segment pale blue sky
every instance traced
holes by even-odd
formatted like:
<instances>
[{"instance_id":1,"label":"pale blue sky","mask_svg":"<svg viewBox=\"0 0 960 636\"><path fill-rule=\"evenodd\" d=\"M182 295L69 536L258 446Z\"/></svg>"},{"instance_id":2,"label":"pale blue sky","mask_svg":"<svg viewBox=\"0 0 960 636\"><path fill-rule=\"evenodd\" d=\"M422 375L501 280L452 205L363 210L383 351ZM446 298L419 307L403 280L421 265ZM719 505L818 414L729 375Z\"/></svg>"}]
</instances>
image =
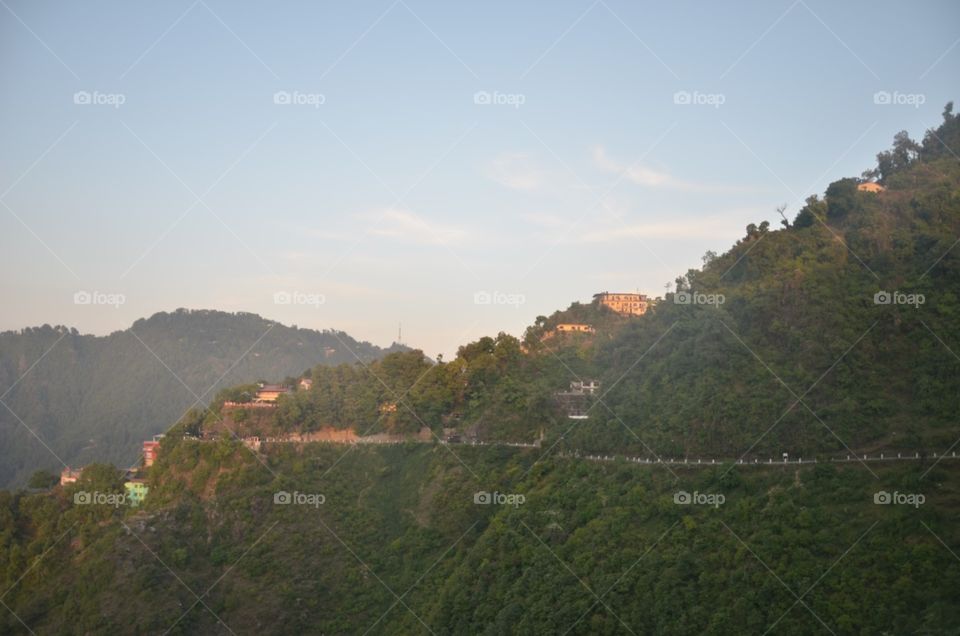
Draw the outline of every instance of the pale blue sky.
<instances>
[{"instance_id":1,"label":"pale blue sky","mask_svg":"<svg viewBox=\"0 0 960 636\"><path fill-rule=\"evenodd\" d=\"M791 218L802 199L838 177L860 174L900 128L916 136L937 123L960 78L960 6L955 2L768 2L744 3L509 2L453 3L416 0L365 2L45 2L2 0L0 10L0 226L2 329L57 322L100 334L126 327L136 318L182 306L248 311L309 328L335 327L385 346L403 322L405 343L447 356L468 339L503 330L517 334L536 317L602 290L636 290L658 296L675 276L698 264L705 250L726 251L749 222L776 221L775 206L788 202ZM73 303L79 290L124 295L121 307ZM523 295L521 306L474 304L478 291ZM298 293L297 301L325 298L323 305L275 303L276 292ZM274 103L279 90L306 104ZM878 90L902 103L875 104ZM675 103L679 91L703 103ZM100 104L74 103L82 91ZM499 103L475 103L480 90Z\"/></svg>"}]
</instances>

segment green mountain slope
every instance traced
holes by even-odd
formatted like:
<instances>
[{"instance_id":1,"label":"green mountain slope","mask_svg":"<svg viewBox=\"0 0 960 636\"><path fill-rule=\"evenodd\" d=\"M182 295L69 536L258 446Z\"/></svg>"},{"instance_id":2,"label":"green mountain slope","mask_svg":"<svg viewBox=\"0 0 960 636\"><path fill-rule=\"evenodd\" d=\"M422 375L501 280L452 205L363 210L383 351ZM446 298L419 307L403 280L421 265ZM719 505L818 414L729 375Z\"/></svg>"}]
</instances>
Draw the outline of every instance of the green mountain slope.
<instances>
[{"instance_id":1,"label":"green mountain slope","mask_svg":"<svg viewBox=\"0 0 960 636\"><path fill-rule=\"evenodd\" d=\"M32 472L42 467L58 471L62 468L54 453L69 465L82 465L94 461L107 461L126 466L137 460L141 441L170 427L192 404L205 405L221 388L243 382L283 379L318 363L333 364L374 360L388 351L365 342L357 342L345 333L287 327L252 314L180 310L137 321L128 329L102 337L78 334L75 330L47 326L0 334L0 386L6 394L2 399L9 408L0 407L0 486L23 484Z\"/></svg>"},{"instance_id":2,"label":"green mountain slope","mask_svg":"<svg viewBox=\"0 0 960 636\"><path fill-rule=\"evenodd\" d=\"M884 169L885 192L858 192L856 180L846 179L831 184L823 200L812 196L791 226L778 231L752 226L736 247L677 279L677 290L643 319L633 322L597 352L584 369L597 374L611 390L595 411L598 421L571 433L573 446L652 448L671 457L702 454L771 456L783 451L808 455L872 447L946 449L957 439L960 401L960 252L955 248L960 232L960 161L942 142L960 143L960 120L948 107L943 124L895 171ZM677 304L693 297L709 299L709 294L724 298L723 304Z\"/></svg>"},{"instance_id":3,"label":"green mountain slope","mask_svg":"<svg viewBox=\"0 0 960 636\"><path fill-rule=\"evenodd\" d=\"M337 428L409 434L425 426L483 440L544 441L536 448L412 442L383 446L269 442L256 452L228 434L202 439L177 433L210 433L224 398L242 399L243 386L223 392L207 410L193 409L163 442L157 463L145 473L150 493L140 509L108 504L123 488L120 472L109 466L90 466L78 484L0 497L0 633L126 633L615 634L765 633L960 634L960 467L956 418L960 397L960 250L960 163L953 151L960 141L960 121L948 106L942 125L918 144L899 134L893 149L878 156L879 193L861 191L855 178L834 182L779 230L751 225L738 245L677 279L677 289L641 318L622 318L597 305L579 304L536 321L521 340L503 333L462 346L453 360L433 364L418 351L394 352L366 365L315 366L312 388L285 396L246 433L279 434ZM779 463L676 466L584 458L586 452L667 457L819 458L816 464ZM569 420L553 395L578 377L602 382L587 419ZM868 451L910 451L905 461L835 463L827 458ZM589 322L597 333L543 337L560 322Z\"/></svg>"},{"instance_id":4,"label":"green mountain slope","mask_svg":"<svg viewBox=\"0 0 960 636\"><path fill-rule=\"evenodd\" d=\"M445 427L485 440L533 441L543 432L557 449L672 457L718 456L765 460L785 452L793 456L842 455L871 450L944 451L957 440L960 405L960 248L960 161L943 145L960 141L960 120L948 105L942 125L918 144L899 134L894 149L878 156L883 192L861 191L859 179L843 179L828 186L825 198L811 197L793 221L774 231L766 222L748 227L746 236L723 255L706 254L703 269L692 269L676 280L676 290L641 317L624 317L596 304L579 304L536 321L521 340L504 333L461 346L455 359L432 366L419 351L389 356L371 367L315 368L313 389L282 399L273 430L278 433L310 431L329 426L367 432L412 432L427 425L439 436ZM589 403L588 420L567 420L554 395L581 378L600 380L602 390ZM594 334L551 335L557 323L587 323L596 329ZM381 407L394 404L397 411L385 414Z\"/></svg>"},{"instance_id":5,"label":"green mountain slope","mask_svg":"<svg viewBox=\"0 0 960 636\"><path fill-rule=\"evenodd\" d=\"M317 444L271 451L263 464L237 443L182 442L170 445L151 478L154 490L141 512L71 503L74 492L117 489L108 474L97 474L57 495L4 496L0 501L4 533L0 561L0 583L11 592L2 600L37 634L139 633L251 633L494 634L761 633L773 625L778 633L807 634L827 627L836 634L887 633L955 634L960 617L955 591L960 583L960 564L945 546L960 546L957 521L960 502L960 464L946 459L928 472L930 462L874 465L875 477L859 465L685 468L671 472L656 466L563 459L536 461L542 451L417 445L349 448ZM875 505L875 492L923 493L923 505ZM673 503L679 491L724 496L717 506ZM524 496L516 505L474 503L479 491ZM27 633L16 617L1 612L2 633ZM275 504L282 492L299 495L303 503Z\"/></svg>"}]
</instances>

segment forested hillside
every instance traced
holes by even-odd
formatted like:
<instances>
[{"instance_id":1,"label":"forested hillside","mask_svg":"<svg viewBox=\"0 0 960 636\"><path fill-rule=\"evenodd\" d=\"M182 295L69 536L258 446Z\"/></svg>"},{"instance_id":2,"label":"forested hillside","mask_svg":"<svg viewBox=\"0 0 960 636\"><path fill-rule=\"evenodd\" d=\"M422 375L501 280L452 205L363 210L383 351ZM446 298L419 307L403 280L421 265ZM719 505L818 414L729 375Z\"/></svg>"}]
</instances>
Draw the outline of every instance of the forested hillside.
<instances>
[{"instance_id":1,"label":"forested hillside","mask_svg":"<svg viewBox=\"0 0 960 636\"><path fill-rule=\"evenodd\" d=\"M942 125L917 143L902 133L866 177L837 180L777 230L761 222L725 254L705 254L704 265L677 278L676 288L642 317L619 316L596 304L579 304L536 320L521 339L504 333L465 344L453 360L432 362L419 351L397 351L371 362L312 366L312 387L285 395L246 433L272 435L335 428L410 434L427 425L438 437L454 430L466 440L544 441L535 449L422 441L375 446L281 441L247 446L223 429L206 436L223 414L222 402L250 400L251 386L228 387L190 411L163 441L156 464L145 471L149 494L140 508L89 503L88 494L117 495L124 489L122 473L108 465L89 466L77 484L0 494L0 601L0 633L89 634L95 633L656 634L710 633L960 634L960 469L957 416L960 407L960 164L960 121L948 104ZM652 457L743 456L748 463L685 466L585 459L589 452ZM569 419L554 395L579 378L601 381L585 419ZM864 452L909 452L909 461L832 463L827 457ZM159 357L176 359L200 340L155 348ZM781 453L819 459L816 465L764 461ZM593 325L595 332L556 334L563 321Z\"/></svg>"},{"instance_id":2,"label":"forested hillside","mask_svg":"<svg viewBox=\"0 0 960 636\"><path fill-rule=\"evenodd\" d=\"M878 167L861 179L849 178L831 183L823 197L811 196L792 222L785 216L778 230L766 222L746 227L746 236L723 255L705 254L703 267L677 277L675 290L641 317L620 316L594 302L537 318L522 340L503 333L462 346L455 359L432 365L418 351L391 356L370 367L317 368L313 389L283 399L276 420L280 431L313 430L322 426L408 433L422 426L455 427L480 439L531 441L543 430L558 449L684 457L703 455L758 458L847 454L865 449L926 451L945 450L956 440L960 402L960 251L960 162L947 145L960 145L960 120L947 105L942 126L927 133L921 144L899 133L893 149L878 155ZM602 390L592 399L587 420L567 421L553 397L572 380L600 379ZM590 324L595 334L550 335L560 322ZM877 177L879 193L859 188ZM383 414L381 405L397 402L396 413Z\"/></svg>"},{"instance_id":3,"label":"forested hillside","mask_svg":"<svg viewBox=\"0 0 960 636\"><path fill-rule=\"evenodd\" d=\"M437 434L450 427L479 440L531 441L544 432L551 446L572 451L615 452L671 457L721 456L758 458L847 454L868 449L928 451L948 448L956 438L960 394L960 250L953 249L960 233L960 162L947 146L960 143L960 120L947 105L942 124L917 144L904 133L896 135L894 149L878 154L878 166L862 179L846 178L830 184L823 198L812 195L791 223L785 215L779 229L751 223L744 238L723 255L705 254L703 269L692 269L676 279L676 289L641 317L623 317L596 303L576 304L549 317L540 316L521 339L503 333L462 346L453 360L433 364L417 351L391 355L374 364L315 368L313 389L282 398L270 431L282 434L331 427L367 432L411 433L427 425ZM567 421L554 396L573 380L600 379L602 389L591 401L587 420ZM560 322L590 324L595 334L552 335ZM187 418L197 433L219 416L198 411ZM875 178L883 191L873 192L857 187Z\"/></svg>"},{"instance_id":4,"label":"forested hillside","mask_svg":"<svg viewBox=\"0 0 960 636\"><path fill-rule=\"evenodd\" d=\"M260 380L279 380L320 363L335 364L372 360L397 347L385 350L365 342L358 342L343 332L319 331L284 326L252 314L180 310L139 320L128 329L102 337L79 334L75 329L45 326L0 334L0 383L6 408L0 407L0 487L25 484L32 471L43 468L59 471L62 467L54 453L69 465L82 465L94 461L108 461L124 466L136 461L141 441L166 430L192 405L206 405L221 387ZM28 426L43 442L34 437Z\"/></svg>"},{"instance_id":5,"label":"forested hillside","mask_svg":"<svg viewBox=\"0 0 960 636\"><path fill-rule=\"evenodd\" d=\"M832 182L823 198L811 196L794 221L775 231L765 223L748 227L746 236L725 255L705 255L705 266L677 278L675 293L642 320L634 321L581 366L571 359L572 369L599 375L610 389L589 425L570 433L573 446L608 448L615 445L649 446L670 457L712 452L723 454L807 454L869 447L946 449L957 439L960 408L960 220L960 162L954 149L960 148L960 119L948 104L941 127L928 132L921 144L902 133L897 135L894 148L878 155L878 168L866 174L880 177L882 192L859 191L857 178ZM723 295L722 304L697 304L696 297ZM622 423L639 433L642 444Z\"/></svg>"},{"instance_id":6,"label":"forested hillside","mask_svg":"<svg viewBox=\"0 0 960 636\"><path fill-rule=\"evenodd\" d=\"M73 504L76 492L120 492L118 476L98 467L74 485L50 495L0 495L0 586L10 592L2 599L36 634L243 634L263 632L278 634L618 634L763 633L810 634L828 630L836 634L958 634L960 564L948 550L959 548L960 464L955 462L876 465L874 477L860 465L677 468L559 459L537 460L542 451L417 445L354 448L315 444L300 449L276 447L259 459L238 443L178 442L150 477L153 489L144 510ZM874 504L878 491L925 494L922 506ZM678 492L724 495L721 505L676 505ZM0 611L0 633L28 633L15 616ZM476 504L480 491L514 496L515 504ZM281 493L299 494L301 503L277 504Z\"/></svg>"}]
</instances>

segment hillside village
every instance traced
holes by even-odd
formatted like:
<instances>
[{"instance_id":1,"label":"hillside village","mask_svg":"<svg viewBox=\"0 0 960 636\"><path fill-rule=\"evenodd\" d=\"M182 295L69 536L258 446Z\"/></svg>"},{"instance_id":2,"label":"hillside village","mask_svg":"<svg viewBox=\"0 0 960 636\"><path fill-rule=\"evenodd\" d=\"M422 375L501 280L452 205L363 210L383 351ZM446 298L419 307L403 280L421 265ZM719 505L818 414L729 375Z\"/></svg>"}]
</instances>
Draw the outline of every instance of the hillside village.
<instances>
[{"instance_id":1,"label":"hillside village","mask_svg":"<svg viewBox=\"0 0 960 636\"><path fill-rule=\"evenodd\" d=\"M485 444L476 429L462 430L456 426L457 416L452 414L444 418L446 423L439 435L424 425L414 434L392 433L358 434L355 428L337 428L330 426L307 432L274 432L273 415L284 398L298 392L311 391L314 385L312 377L303 376L289 384L260 382L253 393L244 393L241 399L226 399L219 406L219 415L213 425L192 433L184 433L180 439L192 442L213 442L225 437L237 439L253 451L260 451L264 444L322 442L340 444L395 444L407 442L438 442L444 444ZM160 434L142 442L142 462L125 470L124 485L128 503L135 507L141 504L149 492L146 477L149 469L157 461L164 435ZM554 394L555 402L569 420L585 420L601 385L597 379L571 381L568 387L558 389ZM627 319L642 316L661 300L639 293L605 291L593 295L593 305ZM540 336L540 341L544 343L572 337L590 337L597 333L596 326L588 323L559 322ZM82 476L83 468L64 467L60 476L60 485L75 484ZM398 412L397 401L388 401L379 404L378 413L381 418ZM513 441L500 443L518 447L539 447L544 439L542 428L536 439L531 442ZM255 428L264 429L265 434L250 432Z\"/></svg>"}]
</instances>

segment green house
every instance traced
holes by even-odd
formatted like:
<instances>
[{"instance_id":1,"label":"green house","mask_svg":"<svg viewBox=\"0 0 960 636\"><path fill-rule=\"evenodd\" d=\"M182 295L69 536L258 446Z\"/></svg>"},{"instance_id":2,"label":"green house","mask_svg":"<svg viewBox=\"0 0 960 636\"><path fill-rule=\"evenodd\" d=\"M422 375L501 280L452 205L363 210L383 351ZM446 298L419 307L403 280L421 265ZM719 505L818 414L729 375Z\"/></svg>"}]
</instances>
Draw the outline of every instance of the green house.
<instances>
[{"instance_id":1,"label":"green house","mask_svg":"<svg viewBox=\"0 0 960 636\"><path fill-rule=\"evenodd\" d=\"M129 504L134 507L139 506L143 501L149 492L149 488L144 480L140 479L133 479L128 481L124 484L126 492L126 497Z\"/></svg>"}]
</instances>

